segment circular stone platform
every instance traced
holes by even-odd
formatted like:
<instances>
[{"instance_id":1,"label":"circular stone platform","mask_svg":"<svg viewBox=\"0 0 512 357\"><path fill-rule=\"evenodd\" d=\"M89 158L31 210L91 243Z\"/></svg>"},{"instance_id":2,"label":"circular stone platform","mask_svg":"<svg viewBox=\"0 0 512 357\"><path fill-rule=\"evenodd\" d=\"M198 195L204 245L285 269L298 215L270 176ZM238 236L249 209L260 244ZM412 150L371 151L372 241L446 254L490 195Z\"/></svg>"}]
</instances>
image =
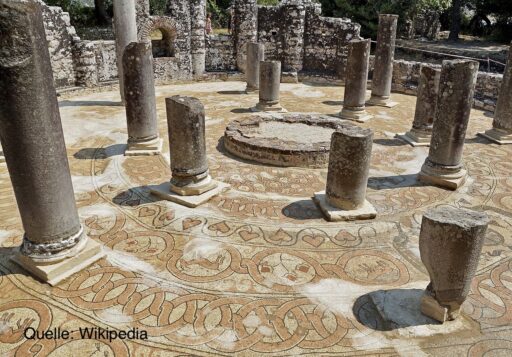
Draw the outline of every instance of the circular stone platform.
<instances>
[{"instance_id":1,"label":"circular stone platform","mask_svg":"<svg viewBox=\"0 0 512 357\"><path fill-rule=\"evenodd\" d=\"M326 167L328 163L331 137L332 133L338 128L352 125L325 115L290 114L283 116L268 116L260 115L248 117L233 121L227 126L224 137L224 147L231 153L236 156L261 163L284 167L304 167L317 168Z\"/></svg>"}]
</instances>

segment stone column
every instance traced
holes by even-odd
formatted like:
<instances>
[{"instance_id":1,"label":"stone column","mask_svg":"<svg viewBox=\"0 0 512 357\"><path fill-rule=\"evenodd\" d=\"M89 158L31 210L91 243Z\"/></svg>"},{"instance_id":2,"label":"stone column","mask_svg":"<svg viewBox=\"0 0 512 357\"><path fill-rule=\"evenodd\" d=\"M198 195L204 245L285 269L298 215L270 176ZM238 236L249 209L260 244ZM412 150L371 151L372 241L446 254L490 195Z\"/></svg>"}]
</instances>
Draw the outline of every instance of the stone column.
<instances>
[{"instance_id":1,"label":"stone column","mask_svg":"<svg viewBox=\"0 0 512 357\"><path fill-rule=\"evenodd\" d=\"M3 151L1 144L0 145L0 163L4 163L5 161L5 159Z\"/></svg>"},{"instance_id":2,"label":"stone column","mask_svg":"<svg viewBox=\"0 0 512 357\"><path fill-rule=\"evenodd\" d=\"M390 100L392 84L393 66L398 18L398 15L380 14L377 39L377 45L375 55L375 62L372 83L372 96L368 103L370 105L374 105L388 107L393 107L398 104Z\"/></svg>"},{"instance_id":3,"label":"stone column","mask_svg":"<svg viewBox=\"0 0 512 357\"><path fill-rule=\"evenodd\" d=\"M204 106L197 98L181 96L174 96L166 99L166 105L169 135L172 177L170 183L150 188L154 194L163 198L191 207L195 207L205 202L220 192L226 185L213 180L209 174L208 161L206 151L205 120Z\"/></svg>"},{"instance_id":4,"label":"stone column","mask_svg":"<svg viewBox=\"0 0 512 357\"><path fill-rule=\"evenodd\" d=\"M462 158L465 138L472 106L475 86L479 66L479 62L464 60L447 60L443 62L441 73L437 108L433 128L429 155L424 164L419 175L419 179L424 182L455 190L464 184L467 174L463 166Z\"/></svg>"},{"instance_id":5,"label":"stone column","mask_svg":"<svg viewBox=\"0 0 512 357\"><path fill-rule=\"evenodd\" d=\"M397 135L399 137L413 146L429 146L430 144L433 125L437 103L441 70L428 66L422 65L420 69L420 77L417 95L417 99L414 119L412 129L404 135Z\"/></svg>"},{"instance_id":6,"label":"stone column","mask_svg":"<svg viewBox=\"0 0 512 357\"><path fill-rule=\"evenodd\" d=\"M246 93L255 92L259 90L260 78L260 62L265 60L265 49L264 45L256 42L248 42L247 45L247 57L246 80L247 82Z\"/></svg>"},{"instance_id":7,"label":"stone column","mask_svg":"<svg viewBox=\"0 0 512 357\"><path fill-rule=\"evenodd\" d=\"M0 33L0 51L0 122L0 136L21 219L25 233L20 251L13 259L23 267L41 279L53 285L82 269L102 256L101 245L87 238L78 217L57 100L40 4L35 1L0 0L0 22L2 26Z\"/></svg>"},{"instance_id":8,"label":"stone column","mask_svg":"<svg viewBox=\"0 0 512 357\"><path fill-rule=\"evenodd\" d=\"M246 43L257 41L258 9L257 0L234 0L234 26L233 33L237 58L237 65L239 70L245 73L246 67Z\"/></svg>"},{"instance_id":9,"label":"stone column","mask_svg":"<svg viewBox=\"0 0 512 357\"><path fill-rule=\"evenodd\" d=\"M369 39L367 40L352 40L349 44L349 55L347 65L344 100L343 105L343 109L340 115L343 119L353 120L359 122L364 122L372 118L365 110L366 93L367 87L368 73L371 43Z\"/></svg>"},{"instance_id":10,"label":"stone column","mask_svg":"<svg viewBox=\"0 0 512 357\"><path fill-rule=\"evenodd\" d=\"M481 135L499 144L512 144L512 44L511 44L508 55L508 59L504 74L502 83L497 103L495 113L492 129L480 134Z\"/></svg>"},{"instance_id":11,"label":"stone column","mask_svg":"<svg viewBox=\"0 0 512 357\"><path fill-rule=\"evenodd\" d=\"M128 145L125 156L133 156L156 155L160 153L162 148L162 139L159 139L153 68L153 64L152 47L150 42L134 42L126 46L123 57L123 67L126 114L128 133Z\"/></svg>"},{"instance_id":12,"label":"stone column","mask_svg":"<svg viewBox=\"0 0 512 357\"><path fill-rule=\"evenodd\" d=\"M426 213L423 217L419 241L421 259L430 275L430 282L422 299L421 306L422 313L441 322L448 320L454 320L459 314L460 307L465 300L470 290L471 284L475 274L484 242L489 219L486 213L450 207L440 207Z\"/></svg>"},{"instance_id":13,"label":"stone column","mask_svg":"<svg viewBox=\"0 0 512 357\"><path fill-rule=\"evenodd\" d=\"M126 46L132 42L137 42L137 28L136 15L135 0L113 0L114 20L114 24L116 47L116 52L118 73L121 97L123 104L125 103L124 92L124 81L122 59L123 61L123 56Z\"/></svg>"},{"instance_id":14,"label":"stone column","mask_svg":"<svg viewBox=\"0 0 512 357\"><path fill-rule=\"evenodd\" d=\"M280 106L280 91L281 69L281 61L262 61L260 64L260 78L259 103L251 110L258 112L258 111L273 112L284 112L287 111Z\"/></svg>"},{"instance_id":15,"label":"stone column","mask_svg":"<svg viewBox=\"0 0 512 357\"><path fill-rule=\"evenodd\" d=\"M196 76L202 76L205 71L206 43L205 33L206 17L206 0L190 0L191 26L191 42L192 60L193 74Z\"/></svg>"},{"instance_id":16,"label":"stone column","mask_svg":"<svg viewBox=\"0 0 512 357\"><path fill-rule=\"evenodd\" d=\"M376 210L366 199L366 195L374 133L371 129L365 129L355 126L346 126L337 130L332 134L328 171L326 191L315 194L314 199L317 204L329 221L344 221L360 219L371 219L376 217Z\"/></svg>"}]
</instances>

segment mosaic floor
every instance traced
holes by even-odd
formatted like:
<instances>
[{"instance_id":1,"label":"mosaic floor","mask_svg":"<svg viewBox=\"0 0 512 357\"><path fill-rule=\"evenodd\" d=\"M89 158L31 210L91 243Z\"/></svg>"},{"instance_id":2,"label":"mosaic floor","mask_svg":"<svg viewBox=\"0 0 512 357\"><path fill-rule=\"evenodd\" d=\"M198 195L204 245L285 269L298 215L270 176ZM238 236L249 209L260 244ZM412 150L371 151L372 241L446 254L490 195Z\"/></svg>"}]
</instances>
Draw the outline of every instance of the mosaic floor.
<instances>
[{"instance_id":1,"label":"mosaic floor","mask_svg":"<svg viewBox=\"0 0 512 357\"><path fill-rule=\"evenodd\" d=\"M127 138L123 107L114 105L119 99L116 91L61 98L60 105L79 212L90 237L105 245L108 257L53 288L34 279L7 259L21 242L22 230L6 167L0 165L0 354L24 356L80 356L220 356L225 355L258 356L265 351L276 356L341 356L345 355L412 356L512 356L512 160L512 146L496 146L474 135L492 125L490 116L480 111L473 111L464 157L471 179L458 193L419 184L415 178L429 150L411 147L393 138L394 134L410 129L416 97L394 95L400 105L392 109L369 108L376 118L361 126L374 128L376 134L368 197L378 210L379 218L371 222L327 223L311 200L312 193L325 189L326 169L282 168L265 166L237 159L224 152L221 137L228 121L248 115L247 109L255 104L257 96L242 94L244 82L218 82L157 87L160 129L167 146L162 156L138 158L122 156ZM405 327L389 330L369 302L371 294L392 290L396 296L419 296L429 279L419 257L418 238L422 212L437 205L449 205L487 211L492 220L472 290L464 309L464 319L442 326L426 325L411 317ZM231 185L231 189L198 209L190 209L151 197L147 185L160 184L170 178L164 98L176 94L197 96L206 106L209 159L212 177ZM283 84L282 105L291 112L339 113L344 88L325 85ZM76 331L69 340L30 340L22 335L28 326L41 330L59 328L73 331L88 327L128 330L134 328L147 331L149 340L108 340L80 339ZM418 307L409 305L394 313L414 316Z\"/></svg>"}]
</instances>

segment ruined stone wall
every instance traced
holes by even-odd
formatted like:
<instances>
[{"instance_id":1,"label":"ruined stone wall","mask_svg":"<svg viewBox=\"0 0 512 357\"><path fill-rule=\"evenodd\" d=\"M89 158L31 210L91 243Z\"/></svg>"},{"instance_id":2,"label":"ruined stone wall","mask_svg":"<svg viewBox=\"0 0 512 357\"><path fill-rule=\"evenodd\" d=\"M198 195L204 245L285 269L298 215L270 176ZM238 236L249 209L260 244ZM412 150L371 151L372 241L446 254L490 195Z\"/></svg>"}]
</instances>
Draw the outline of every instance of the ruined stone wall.
<instances>
[{"instance_id":1,"label":"ruined stone wall","mask_svg":"<svg viewBox=\"0 0 512 357\"><path fill-rule=\"evenodd\" d=\"M306 7L303 3L297 2L276 7L274 6L258 6L258 41L265 45L266 59L277 60L282 62L282 70L285 72L297 72L302 70L304 53L304 42Z\"/></svg>"},{"instance_id":2,"label":"ruined stone wall","mask_svg":"<svg viewBox=\"0 0 512 357\"><path fill-rule=\"evenodd\" d=\"M343 18L327 18L321 16L321 6L318 4L312 4L306 8L306 27L304 39L304 60L303 69L307 71L332 73L336 73L343 79L348 55L348 43L350 40L360 38L360 25Z\"/></svg>"},{"instance_id":3,"label":"ruined stone wall","mask_svg":"<svg viewBox=\"0 0 512 357\"><path fill-rule=\"evenodd\" d=\"M437 69L442 67L439 65L400 60L394 60L392 91L416 96L419 83L421 65L427 65ZM499 94L503 75L484 72L479 72L478 74L474 97L475 97L474 107L483 110L494 111ZM372 56L370 63L371 68L373 69L374 58Z\"/></svg>"},{"instance_id":4,"label":"ruined stone wall","mask_svg":"<svg viewBox=\"0 0 512 357\"><path fill-rule=\"evenodd\" d=\"M41 3L45 29L53 71L55 87L63 87L74 86L76 81L75 65L74 60L74 48L76 43L80 40L73 26L71 26L69 14L65 12L59 7L48 6L41 1L38 1Z\"/></svg>"},{"instance_id":5,"label":"ruined stone wall","mask_svg":"<svg viewBox=\"0 0 512 357\"><path fill-rule=\"evenodd\" d=\"M208 35L206 38L206 71L235 71L237 68L235 48L233 42L233 37L226 35Z\"/></svg>"}]
</instances>

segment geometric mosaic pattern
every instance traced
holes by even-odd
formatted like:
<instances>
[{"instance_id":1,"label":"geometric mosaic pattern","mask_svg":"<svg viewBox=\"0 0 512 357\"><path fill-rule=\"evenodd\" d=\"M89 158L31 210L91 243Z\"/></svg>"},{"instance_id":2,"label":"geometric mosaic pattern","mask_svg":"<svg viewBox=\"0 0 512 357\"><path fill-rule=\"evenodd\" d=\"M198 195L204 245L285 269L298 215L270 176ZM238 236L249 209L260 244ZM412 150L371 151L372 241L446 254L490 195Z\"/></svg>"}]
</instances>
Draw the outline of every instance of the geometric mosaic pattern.
<instances>
[{"instance_id":1,"label":"geometric mosaic pattern","mask_svg":"<svg viewBox=\"0 0 512 357\"><path fill-rule=\"evenodd\" d=\"M340 356L344 355L417 356L435 355L512 356L512 146L498 146L476 137L476 133L492 127L489 114L473 110L464 157L470 177L463 189L453 192L421 184L415 179L429 148L413 148L392 137L411 128L416 97L394 94L399 106L392 109L367 108L376 118L360 126L375 129L375 140L367 199L377 208L378 217L375 221L327 223L311 200L313 193L325 189L326 169L284 168L261 165L234 157L223 150L222 137L228 121L249 115L248 109L256 103L258 96L241 94L246 84L239 82L175 84L157 88L161 137L167 138L164 98L176 94L196 96L205 104L207 116L207 142L211 176L230 185L231 189L198 208L191 209L152 197L147 187L170 179L168 146L161 157L123 157L126 138L124 108L112 105L117 99L117 91L79 95L59 100L78 207L89 236L107 247L107 257L55 287L40 283L7 259L21 242L22 230L6 167L0 165L0 354L26 356L68 356L79 350L90 356L214 356L225 355L256 356L263 352L279 356ZM464 328L448 327L442 335L423 325L387 332L368 301L368 294L380 290L404 290L424 289L429 279L419 257L418 238L421 216L427 209L444 205L488 211L491 222L475 280L464 308ZM339 113L344 88L329 85L283 84L281 104L291 112ZM125 330L133 328L148 331L148 340L107 340L79 339L77 331L70 340L27 340L22 331L29 326L40 330L58 328L76 330L81 326Z\"/></svg>"}]
</instances>

